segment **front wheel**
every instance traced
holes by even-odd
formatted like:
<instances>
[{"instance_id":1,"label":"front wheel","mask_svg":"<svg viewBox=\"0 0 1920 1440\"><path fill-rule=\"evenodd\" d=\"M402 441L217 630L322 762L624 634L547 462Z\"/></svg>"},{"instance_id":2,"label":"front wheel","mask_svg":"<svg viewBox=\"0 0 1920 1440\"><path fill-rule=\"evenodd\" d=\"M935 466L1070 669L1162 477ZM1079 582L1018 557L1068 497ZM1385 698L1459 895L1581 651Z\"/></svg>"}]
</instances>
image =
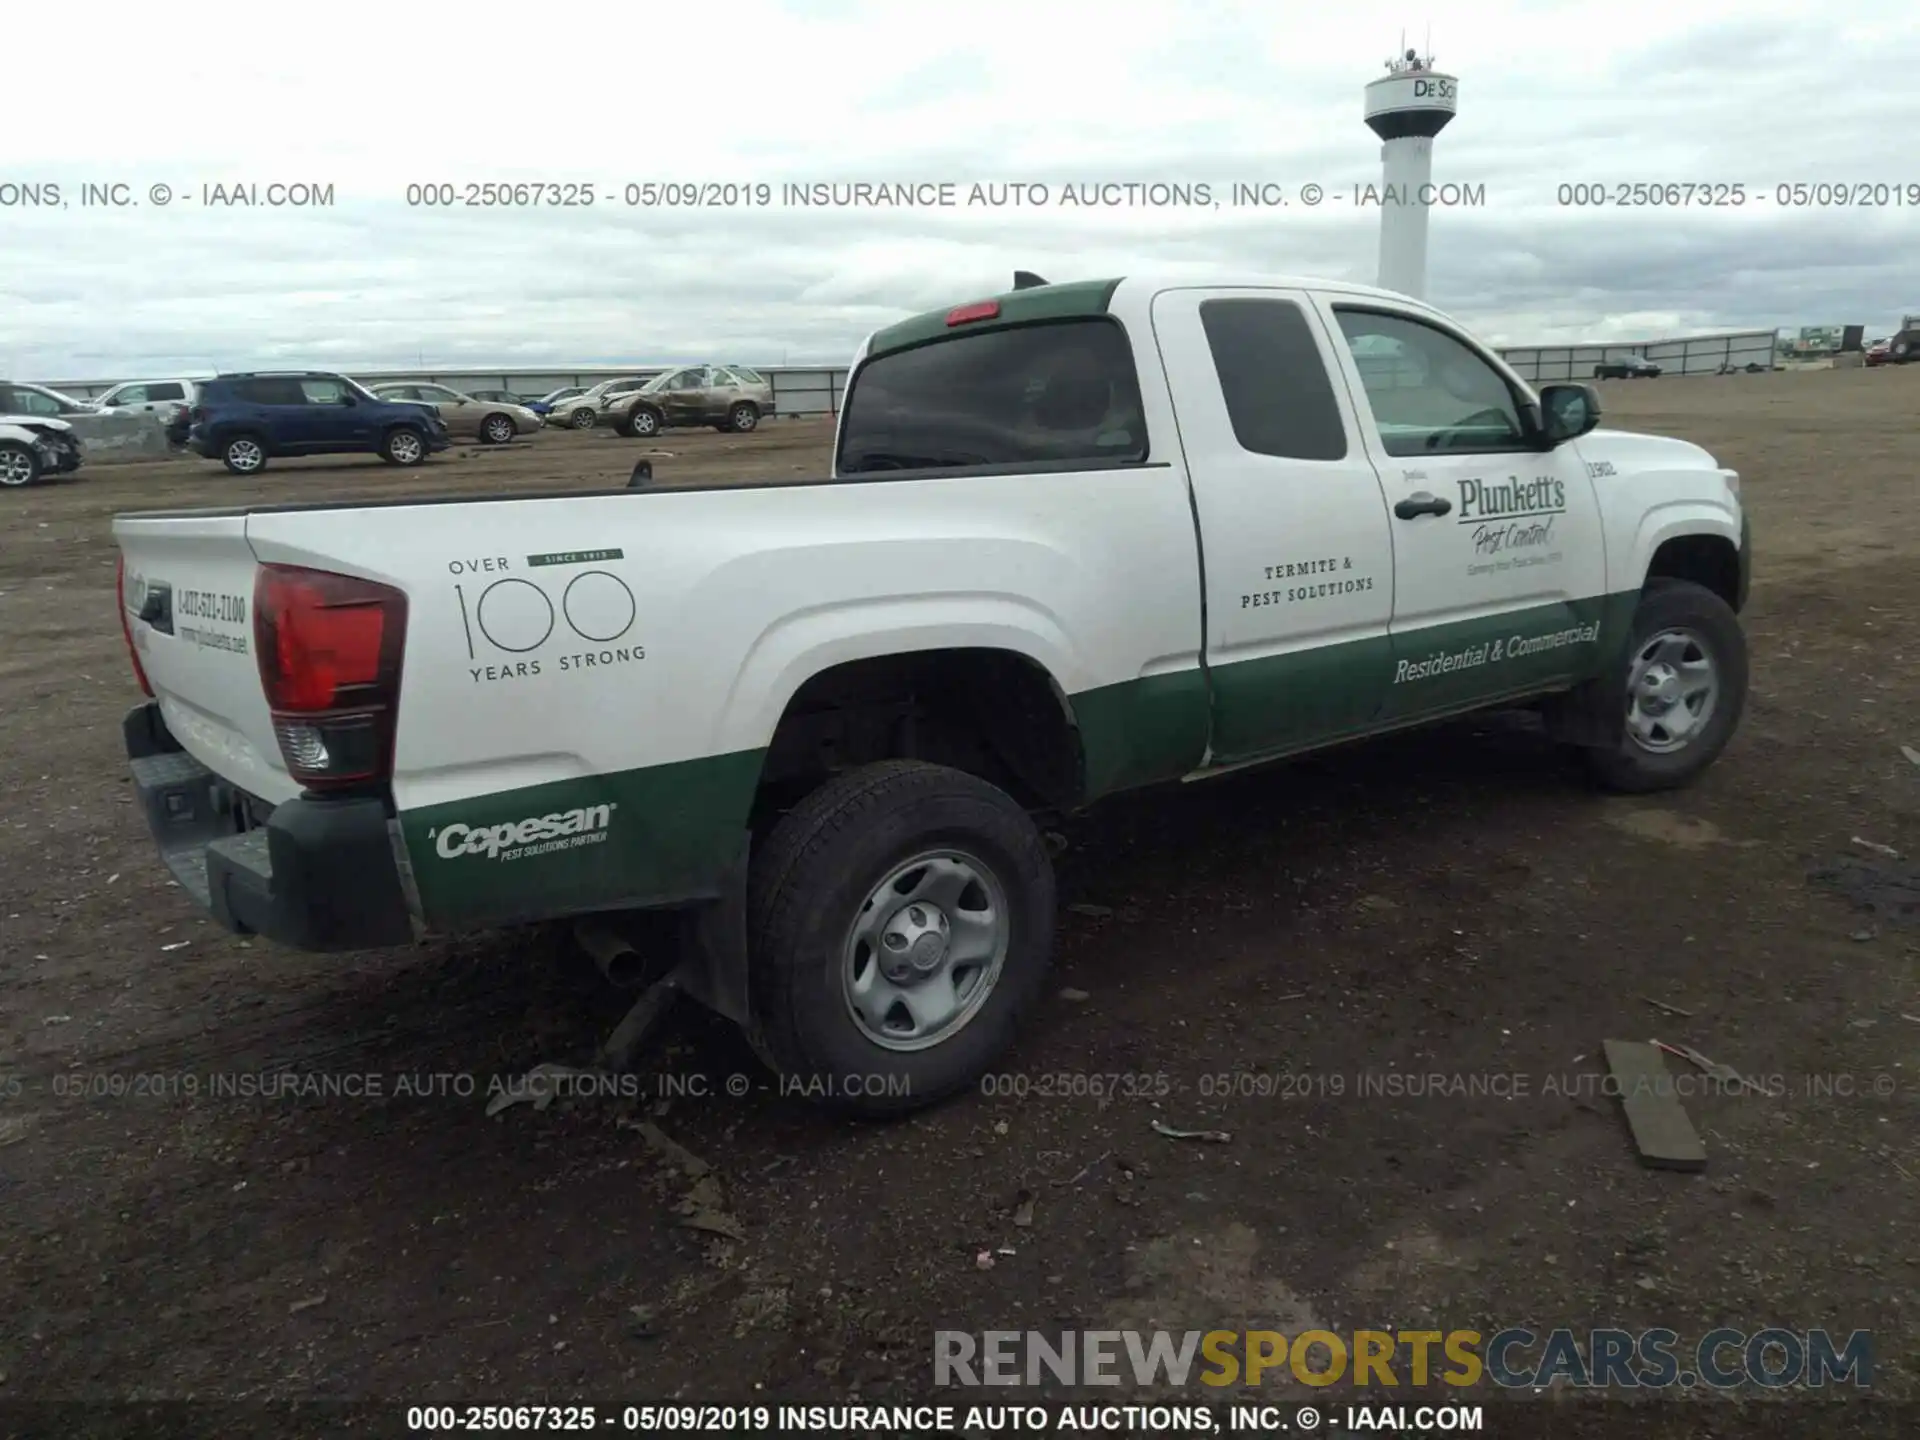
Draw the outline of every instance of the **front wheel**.
<instances>
[{"instance_id":1,"label":"front wheel","mask_svg":"<svg viewBox=\"0 0 1920 1440\"><path fill-rule=\"evenodd\" d=\"M22 443L11 441L0 442L0 486L12 488L30 485L38 478L40 471L38 458L30 447Z\"/></svg>"},{"instance_id":2,"label":"front wheel","mask_svg":"<svg viewBox=\"0 0 1920 1440\"><path fill-rule=\"evenodd\" d=\"M1622 793L1642 793L1677 788L1690 782L1719 756L1737 728L1747 693L1749 664L1746 639L1737 616L1721 597L1693 582L1656 580L1642 596L1633 620L1625 665L1610 703L1625 705L1624 731L1616 747L1585 750L1588 766L1600 784Z\"/></svg>"},{"instance_id":3,"label":"front wheel","mask_svg":"<svg viewBox=\"0 0 1920 1440\"><path fill-rule=\"evenodd\" d=\"M400 466L414 466L423 462L427 453L426 443L417 431L402 426L389 431L382 441L381 456L389 463Z\"/></svg>"},{"instance_id":4,"label":"front wheel","mask_svg":"<svg viewBox=\"0 0 1920 1440\"><path fill-rule=\"evenodd\" d=\"M571 412L568 422L573 429L580 430L587 430L592 429L596 421L596 411L590 407L580 407Z\"/></svg>"},{"instance_id":5,"label":"front wheel","mask_svg":"<svg viewBox=\"0 0 1920 1440\"><path fill-rule=\"evenodd\" d=\"M660 416L652 410L643 406L637 406L630 414L627 421L627 432L630 436L638 438L650 438L656 435L660 428Z\"/></svg>"},{"instance_id":6,"label":"front wheel","mask_svg":"<svg viewBox=\"0 0 1920 1440\"><path fill-rule=\"evenodd\" d=\"M788 1090L863 1117L882 1117L919 1109L974 1084L1005 1049L1038 995L1049 967L1055 911L1054 877L1045 843L1027 813L1004 791L964 771L913 761L887 761L847 773L818 788L784 817L752 862L747 917L757 1044Z\"/></svg>"},{"instance_id":7,"label":"front wheel","mask_svg":"<svg viewBox=\"0 0 1920 1440\"><path fill-rule=\"evenodd\" d=\"M267 464L267 456L264 444L254 436L240 436L231 439L223 446L221 457L224 465L232 473L246 475L256 473Z\"/></svg>"},{"instance_id":8,"label":"front wheel","mask_svg":"<svg viewBox=\"0 0 1920 1440\"><path fill-rule=\"evenodd\" d=\"M517 427L510 416L497 413L487 417L481 424L479 432L482 442L495 445L508 443L514 439L517 433Z\"/></svg>"},{"instance_id":9,"label":"front wheel","mask_svg":"<svg viewBox=\"0 0 1920 1440\"><path fill-rule=\"evenodd\" d=\"M752 403L743 402L732 406L728 416L728 428L736 433L748 433L756 428L759 416L757 408Z\"/></svg>"}]
</instances>

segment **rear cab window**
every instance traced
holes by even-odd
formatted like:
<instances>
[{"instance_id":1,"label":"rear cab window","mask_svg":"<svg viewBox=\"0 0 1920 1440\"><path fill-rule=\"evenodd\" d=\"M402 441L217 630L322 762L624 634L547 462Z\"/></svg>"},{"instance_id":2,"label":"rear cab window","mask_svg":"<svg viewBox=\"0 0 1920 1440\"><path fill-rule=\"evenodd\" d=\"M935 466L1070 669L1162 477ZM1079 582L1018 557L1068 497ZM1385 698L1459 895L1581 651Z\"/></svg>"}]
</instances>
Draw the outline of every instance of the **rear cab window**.
<instances>
[{"instance_id":1,"label":"rear cab window","mask_svg":"<svg viewBox=\"0 0 1920 1440\"><path fill-rule=\"evenodd\" d=\"M1002 466L1143 463L1149 442L1130 340L1116 318L1102 314L1061 317L973 330L955 328L923 342L870 357L856 370L843 406L835 473L850 476L890 471Z\"/></svg>"}]
</instances>

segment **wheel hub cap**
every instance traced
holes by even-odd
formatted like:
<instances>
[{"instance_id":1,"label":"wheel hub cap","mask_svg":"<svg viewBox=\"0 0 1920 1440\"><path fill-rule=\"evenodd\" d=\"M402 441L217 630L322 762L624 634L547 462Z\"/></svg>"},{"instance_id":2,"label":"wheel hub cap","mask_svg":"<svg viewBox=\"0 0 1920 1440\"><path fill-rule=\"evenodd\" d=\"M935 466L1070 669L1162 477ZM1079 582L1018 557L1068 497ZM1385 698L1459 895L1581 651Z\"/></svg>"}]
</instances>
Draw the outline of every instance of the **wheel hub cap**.
<instances>
[{"instance_id":1,"label":"wheel hub cap","mask_svg":"<svg viewBox=\"0 0 1920 1440\"><path fill-rule=\"evenodd\" d=\"M888 1050L922 1050L946 1039L972 1019L989 996L1004 966L1010 936L1007 894L991 869L973 857L949 851L923 855L897 867L872 891L849 929L842 972L844 995L852 1018L865 1037Z\"/></svg>"},{"instance_id":2,"label":"wheel hub cap","mask_svg":"<svg viewBox=\"0 0 1920 1440\"><path fill-rule=\"evenodd\" d=\"M1634 743L1651 753L1671 753L1687 746L1707 727L1718 700L1718 674L1711 652L1699 636L1687 629L1663 631L1644 642L1634 656L1627 687L1627 730Z\"/></svg>"}]
</instances>

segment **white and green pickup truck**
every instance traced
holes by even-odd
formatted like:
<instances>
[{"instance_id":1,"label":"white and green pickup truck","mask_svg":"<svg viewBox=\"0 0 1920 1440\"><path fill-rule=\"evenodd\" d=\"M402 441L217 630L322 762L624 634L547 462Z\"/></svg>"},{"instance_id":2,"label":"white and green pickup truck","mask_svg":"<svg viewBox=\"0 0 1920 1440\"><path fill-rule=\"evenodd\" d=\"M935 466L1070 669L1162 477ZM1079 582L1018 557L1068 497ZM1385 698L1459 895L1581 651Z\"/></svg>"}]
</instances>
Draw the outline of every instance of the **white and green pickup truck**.
<instances>
[{"instance_id":1,"label":"white and green pickup truck","mask_svg":"<svg viewBox=\"0 0 1920 1440\"><path fill-rule=\"evenodd\" d=\"M1017 288L877 331L854 357L828 479L445 500L267 505L118 516L123 622L146 702L127 717L126 744L149 821L172 874L228 928L316 951L403 944L430 933L640 909L680 911L690 940L675 983L740 1024L773 1067L857 1108L899 1110L966 1087L993 1062L1042 989L1055 922L1053 869L1036 819L1156 782L1191 780L1487 706L1533 705L1608 786L1633 791L1681 785L1713 762L1736 726L1745 698L1749 546L1737 476L1692 443L1604 429L1589 385L1530 386L1455 323L1423 303L1372 288L1297 279L1210 284L1133 278Z\"/></svg>"}]
</instances>

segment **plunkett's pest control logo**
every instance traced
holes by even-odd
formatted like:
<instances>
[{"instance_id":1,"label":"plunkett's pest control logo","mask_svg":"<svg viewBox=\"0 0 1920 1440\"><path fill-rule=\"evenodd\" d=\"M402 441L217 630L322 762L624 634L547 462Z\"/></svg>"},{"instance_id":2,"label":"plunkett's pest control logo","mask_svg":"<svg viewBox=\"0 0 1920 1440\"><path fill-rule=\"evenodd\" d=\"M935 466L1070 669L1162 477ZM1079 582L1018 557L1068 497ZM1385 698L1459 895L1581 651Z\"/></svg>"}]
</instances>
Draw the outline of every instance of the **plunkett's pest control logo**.
<instances>
[{"instance_id":1,"label":"plunkett's pest control logo","mask_svg":"<svg viewBox=\"0 0 1920 1440\"><path fill-rule=\"evenodd\" d=\"M447 860L478 856L491 860L510 860L602 843L607 837L616 803L604 804L553 812L516 821L477 826L456 823L428 830L437 856Z\"/></svg>"}]
</instances>

